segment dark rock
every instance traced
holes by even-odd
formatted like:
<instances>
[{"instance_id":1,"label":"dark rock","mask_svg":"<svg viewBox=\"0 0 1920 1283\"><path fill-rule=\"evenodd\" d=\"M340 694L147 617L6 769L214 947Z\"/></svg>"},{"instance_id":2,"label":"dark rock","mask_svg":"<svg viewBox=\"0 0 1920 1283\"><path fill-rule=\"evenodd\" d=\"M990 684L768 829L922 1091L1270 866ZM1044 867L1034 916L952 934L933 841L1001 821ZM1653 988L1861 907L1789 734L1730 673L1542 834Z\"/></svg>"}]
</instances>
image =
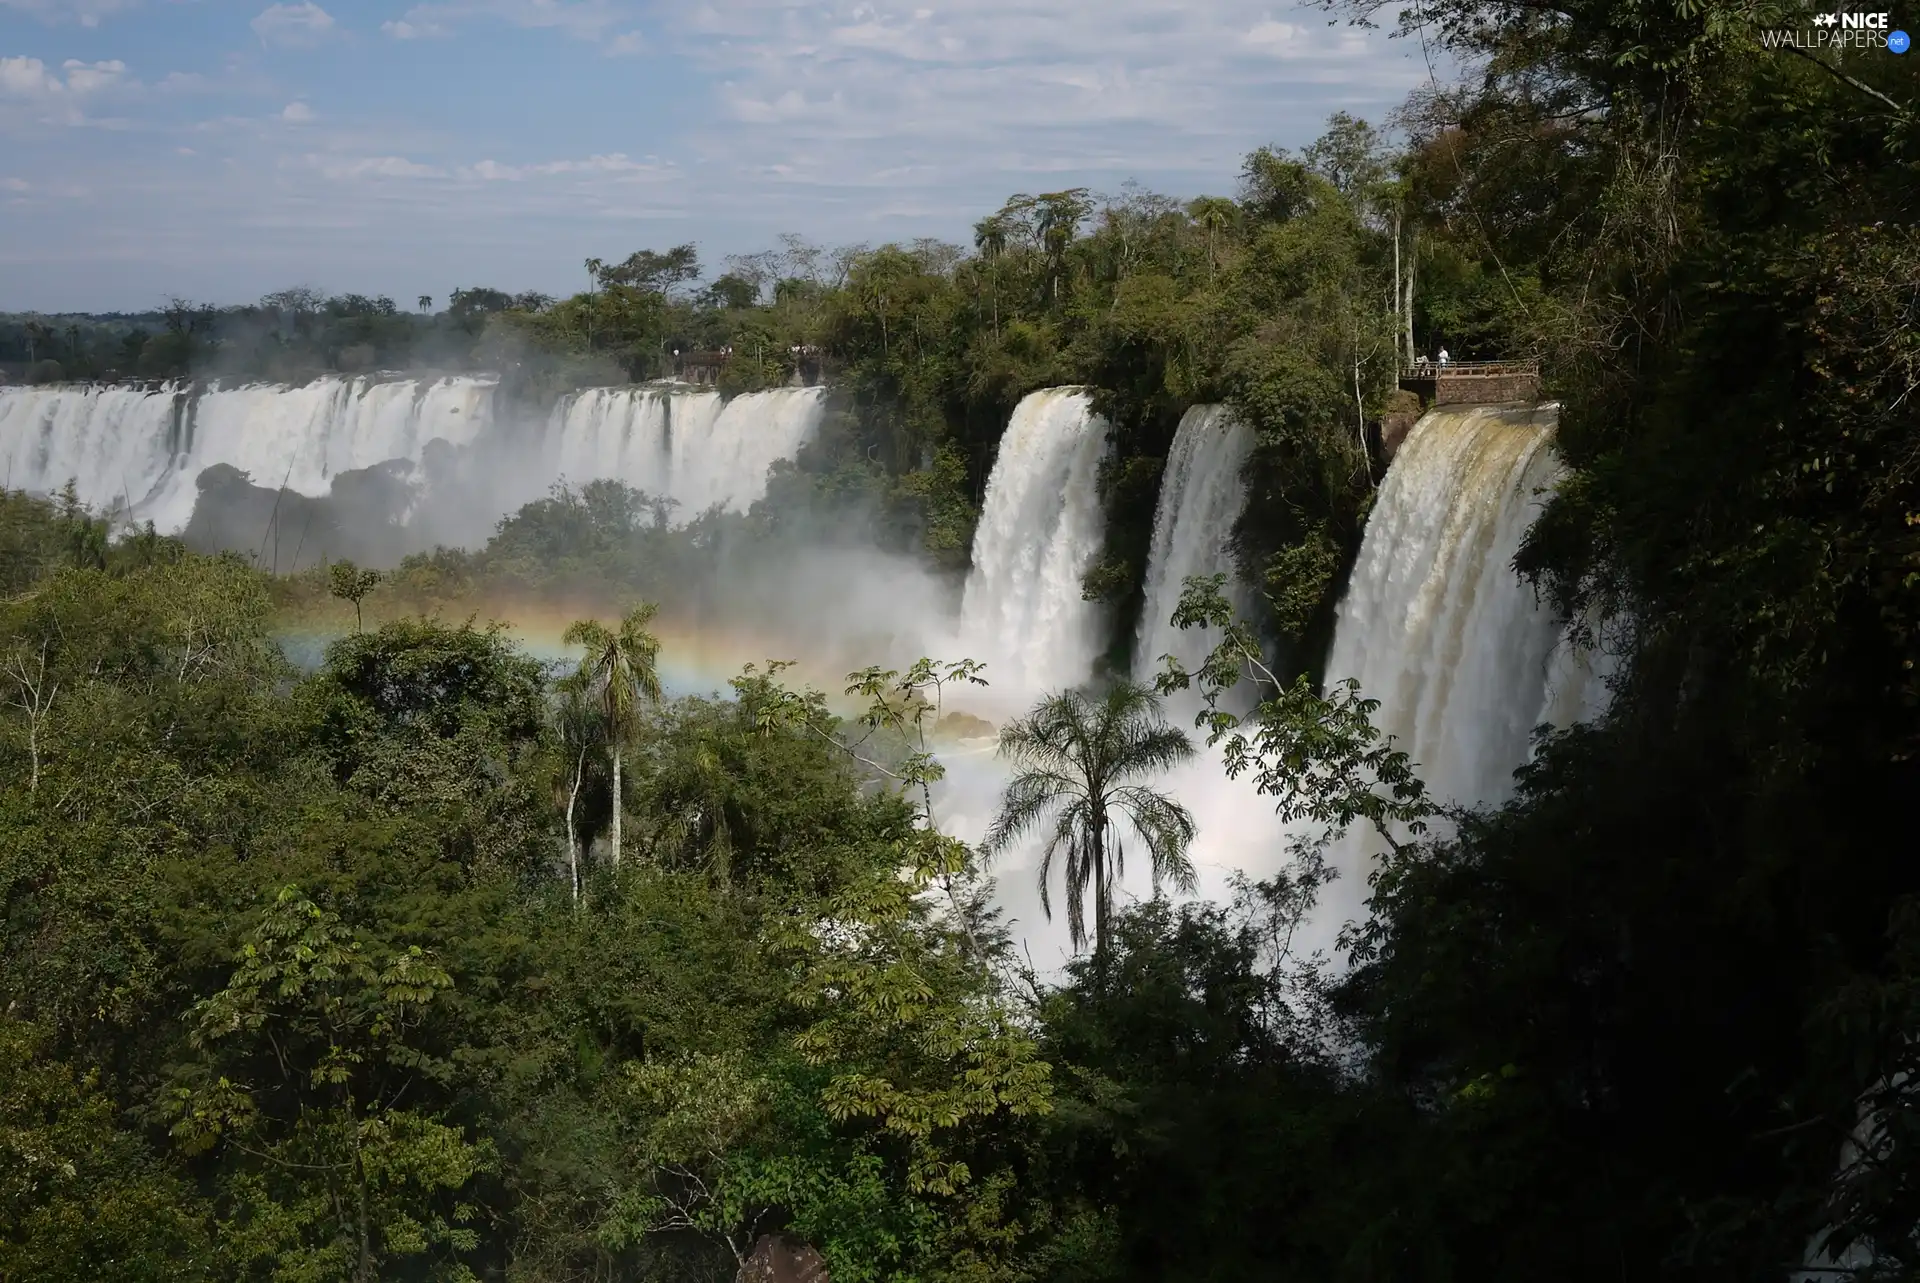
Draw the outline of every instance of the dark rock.
<instances>
[{"instance_id":1,"label":"dark rock","mask_svg":"<svg viewBox=\"0 0 1920 1283\"><path fill-rule=\"evenodd\" d=\"M830 1283L825 1260L815 1248L780 1235L769 1234L761 1237L736 1276L736 1283Z\"/></svg>"}]
</instances>

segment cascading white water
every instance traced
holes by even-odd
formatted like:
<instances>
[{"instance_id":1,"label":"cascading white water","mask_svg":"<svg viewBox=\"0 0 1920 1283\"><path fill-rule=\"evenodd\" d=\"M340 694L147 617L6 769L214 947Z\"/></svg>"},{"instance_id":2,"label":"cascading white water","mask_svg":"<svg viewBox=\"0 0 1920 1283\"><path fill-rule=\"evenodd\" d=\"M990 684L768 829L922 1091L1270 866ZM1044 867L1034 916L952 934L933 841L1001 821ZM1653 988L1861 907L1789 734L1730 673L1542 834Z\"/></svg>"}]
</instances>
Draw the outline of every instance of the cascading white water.
<instances>
[{"instance_id":1,"label":"cascading white water","mask_svg":"<svg viewBox=\"0 0 1920 1283\"><path fill-rule=\"evenodd\" d=\"M1380 489L1338 615L1325 681L1359 680L1361 695L1380 701L1373 723L1408 753L1434 798L1456 804L1498 803L1512 794L1513 772L1529 758L1531 730L1543 722L1562 724L1596 715L1605 706L1604 665L1563 645L1561 624L1511 566L1526 531L1563 470L1551 447L1557 405L1528 410L1470 406L1429 412L1411 429ZM1380 845L1376 834L1355 831L1337 844L1331 859L1342 875L1323 902L1330 928L1359 911L1366 894L1366 872Z\"/></svg>"},{"instance_id":2,"label":"cascading white water","mask_svg":"<svg viewBox=\"0 0 1920 1283\"><path fill-rule=\"evenodd\" d=\"M1100 551L1104 519L1097 494L1097 473L1107 449L1107 424L1093 413L1085 391L1058 387L1029 394L1017 405L996 456L973 546L973 565L964 591L960 627L962 652L985 662L996 693L1019 702L1041 692L1079 684L1088 677L1101 646L1102 609L1082 596L1082 579Z\"/></svg>"},{"instance_id":3,"label":"cascading white water","mask_svg":"<svg viewBox=\"0 0 1920 1283\"><path fill-rule=\"evenodd\" d=\"M183 464L141 513L162 529L180 529L192 515L198 472L220 462L249 473L256 486L285 487L305 495L325 495L337 473L395 459L418 460L428 441L438 437L457 445L470 444L491 421L493 383L469 379L375 381L360 379L321 379L300 387L257 385L211 390L192 405L191 446Z\"/></svg>"},{"instance_id":4,"label":"cascading white water","mask_svg":"<svg viewBox=\"0 0 1920 1283\"><path fill-rule=\"evenodd\" d=\"M1136 680L1150 683L1161 670L1161 656L1171 654L1190 672L1205 659L1216 639L1212 629L1177 629L1171 622L1188 576L1229 573L1229 599L1244 599L1226 544L1245 497L1240 471L1253 445L1253 435L1222 405L1195 405L1182 416L1163 471L1144 585L1144 602L1136 634L1133 668ZM1189 690L1169 700L1169 715L1186 724L1198 706L1198 696Z\"/></svg>"},{"instance_id":5,"label":"cascading white water","mask_svg":"<svg viewBox=\"0 0 1920 1283\"><path fill-rule=\"evenodd\" d=\"M1150 684L1161 670L1161 655L1173 654L1190 673L1200 666L1219 638L1214 629L1177 629L1171 622L1187 576L1228 573L1226 596L1243 616L1250 613L1250 595L1235 573L1228 541L1246 495L1240 472L1254 443L1253 434L1222 405L1197 405L1184 413L1163 470L1133 659L1134 680ZM1162 705L1169 720L1196 738L1196 757L1170 773L1163 785L1200 820L1199 832L1189 852L1203 896L1221 901L1231 894L1230 878L1237 873L1266 874L1275 864L1285 836L1270 799L1261 797L1250 780L1228 780L1219 751L1207 748L1193 722L1204 704L1197 689L1167 695ZM1227 696L1227 706L1242 713L1249 692L1244 688ZM1129 884L1126 889L1144 896L1149 887Z\"/></svg>"},{"instance_id":6,"label":"cascading white water","mask_svg":"<svg viewBox=\"0 0 1920 1283\"><path fill-rule=\"evenodd\" d=\"M792 458L817 430L825 404L823 388L783 388L738 395L729 400L705 429L675 435L672 497L681 502L683 515L692 516L715 504L743 510L766 493L768 470L776 460Z\"/></svg>"},{"instance_id":7,"label":"cascading white water","mask_svg":"<svg viewBox=\"0 0 1920 1283\"><path fill-rule=\"evenodd\" d=\"M175 451L177 392L171 387L156 390L108 386L0 387L0 481L9 489L51 494L72 480L81 501L92 510L121 509L146 496L167 472Z\"/></svg>"},{"instance_id":8,"label":"cascading white water","mask_svg":"<svg viewBox=\"0 0 1920 1283\"><path fill-rule=\"evenodd\" d=\"M651 388L595 388L561 401L550 416L543 460L527 460L517 445L490 441L495 382L487 377L437 379L322 378L301 386L255 384L190 393L183 385L149 389L96 385L0 389L0 471L11 488L50 493L71 479L89 508L127 513L170 533L185 529L198 496L197 478L205 468L224 463L249 474L255 485L323 496L338 473L397 459L420 462L430 441L498 448L501 457L476 460L481 471L502 474L492 488L507 505L537 497L548 481L563 476L576 483L608 477L678 501L682 521L716 504L743 510L765 493L768 466L795 453L820 423L824 392L819 388L781 389L722 400L715 392Z\"/></svg>"},{"instance_id":9,"label":"cascading white water","mask_svg":"<svg viewBox=\"0 0 1920 1283\"><path fill-rule=\"evenodd\" d=\"M433 438L466 445L491 423L493 380L472 378L418 379L322 378L302 386L256 385L211 389L193 397L173 386L154 391L108 386L0 389L0 456L7 464L7 484L17 489L52 491L72 478L83 501L93 508L126 510L170 533L185 528L197 497L196 478L204 468L223 463L249 473L257 485L320 496L337 473L393 459L417 459Z\"/></svg>"},{"instance_id":10,"label":"cascading white water","mask_svg":"<svg viewBox=\"0 0 1920 1283\"><path fill-rule=\"evenodd\" d=\"M676 520L688 520L716 504L743 511L765 493L768 469L776 460L792 457L817 429L825 400L820 388L784 389L744 394L724 402L716 392L640 387L590 389L564 401L552 413L548 429L557 473L573 483L613 478L650 494L673 499L679 505Z\"/></svg>"},{"instance_id":11,"label":"cascading white water","mask_svg":"<svg viewBox=\"0 0 1920 1283\"><path fill-rule=\"evenodd\" d=\"M1381 701L1375 723L1409 752L1434 795L1449 802L1499 802L1511 792L1513 771L1528 757L1530 732L1568 692L1554 689L1560 624L1511 567L1525 532L1563 470L1550 446L1558 409L1519 410L1475 407L1431 412L1413 427L1382 486L1339 612L1327 670L1328 684L1355 677L1364 695Z\"/></svg>"}]
</instances>

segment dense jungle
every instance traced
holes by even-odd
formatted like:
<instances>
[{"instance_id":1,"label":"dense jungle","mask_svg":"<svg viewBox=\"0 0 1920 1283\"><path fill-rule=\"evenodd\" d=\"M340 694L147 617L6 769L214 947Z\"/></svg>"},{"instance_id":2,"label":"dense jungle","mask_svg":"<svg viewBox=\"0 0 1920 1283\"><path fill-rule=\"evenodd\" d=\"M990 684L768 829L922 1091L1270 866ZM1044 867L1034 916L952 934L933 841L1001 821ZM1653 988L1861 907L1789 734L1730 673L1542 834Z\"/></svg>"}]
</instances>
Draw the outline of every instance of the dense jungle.
<instances>
[{"instance_id":1,"label":"dense jungle","mask_svg":"<svg viewBox=\"0 0 1920 1283\"><path fill-rule=\"evenodd\" d=\"M1392 22L1465 69L1376 126L1341 115L1304 151L1256 150L1231 197L1040 192L978 216L973 243L820 249L799 238L706 275L691 245L589 262L571 299L466 288L435 306L294 290L236 309L181 302L153 316L6 318L0 354L27 378L279 378L395 367L502 370L514 396L670 373L676 352L728 350L727 391L783 385L816 360L831 393L824 429L751 510L674 526L617 483L564 489L503 519L485 547L424 552L376 572L343 560L299 575L109 524L68 496L0 500L0 1280L716 1280L752 1277L776 1235L840 1283L1273 1279L1394 1283L1920 1278L1920 872L1897 810L1920 786L1920 99L1906 59L1762 48L1759 31L1803 24L1802 10L1763 1L1437 0L1337 17ZM963 569L1001 432L1022 395L1059 384L1090 387L1115 443L1100 478L1106 541L1083 590L1116 610L1111 668L1126 671L1160 472L1183 409L1222 401L1256 434L1233 551L1258 600L1237 623L1217 581L1193 581L1181 610L1221 639L1204 668L1054 695L1000 734L1038 792L1009 791L999 838L1104 770L1137 772L1136 856L1180 882L1181 819L1150 798L1155 773L1212 736L1302 834L1282 873L1219 900L1112 898L1102 813L1064 811L1056 907L1088 945L1062 975L1035 972L989 901L999 845L952 838L931 805L941 695L978 676L957 653L814 691L773 662L741 671L722 698L666 698L651 611L732 555L851 519L888 550ZM1513 565L1584 639L1618 652L1607 716L1541 737L1510 802L1462 811L1428 797L1416 762L1369 723L1379 693L1318 684L1337 600L1409 404L1398 370L1443 346L1462 359L1538 359L1569 469ZM1394 835L1367 888L1370 911L1327 957L1294 947L1341 830ZM536 659L485 619L500 599L578 607L566 661ZM1189 685L1220 697L1200 726L1166 725L1155 701ZM279 643L287 620L327 618L336 640L297 665Z\"/></svg>"}]
</instances>

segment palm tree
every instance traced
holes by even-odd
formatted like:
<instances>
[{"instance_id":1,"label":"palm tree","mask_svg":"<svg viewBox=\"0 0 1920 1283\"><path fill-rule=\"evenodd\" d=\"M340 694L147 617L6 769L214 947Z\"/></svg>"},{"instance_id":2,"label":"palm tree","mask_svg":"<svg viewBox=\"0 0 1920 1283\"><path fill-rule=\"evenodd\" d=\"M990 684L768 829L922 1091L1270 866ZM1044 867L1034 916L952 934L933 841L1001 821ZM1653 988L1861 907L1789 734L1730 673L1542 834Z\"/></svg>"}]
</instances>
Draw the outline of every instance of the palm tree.
<instances>
[{"instance_id":1,"label":"palm tree","mask_svg":"<svg viewBox=\"0 0 1920 1283\"><path fill-rule=\"evenodd\" d=\"M1232 201L1218 197L1202 197L1192 202L1189 207L1189 214L1207 233L1208 262L1210 275L1217 269L1216 238L1231 225L1237 213L1237 208Z\"/></svg>"},{"instance_id":2,"label":"palm tree","mask_svg":"<svg viewBox=\"0 0 1920 1283\"><path fill-rule=\"evenodd\" d=\"M1060 282L1064 269L1066 256L1081 223L1091 208L1085 188L1074 188L1065 191L1044 194L1034 199L1038 213L1035 223L1035 230L1048 265L1054 302L1058 303Z\"/></svg>"},{"instance_id":3,"label":"palm tree","mask_svg":"<svg viewBox=\"0 0 1920 1283\"><path fill-rule=\"evenodd\" d=\"M596 290L605 273L604 261L596 257L589 257L583 261L589 276L588 302L586 312L588 348L591 354L594 344L594 317L597 297Z\"/></svg>"},{"instance_id":4,"label":"palm tree","mask_svg":"<svg viewBox=\"0 0 1920 1283\"><path fill-rule=\"evenodd\" d=\"M432 306L432 296L428 294L421 294L417 300L420 311L425 312L430 311Z\"/></svg>"},{"instance_id":5,"label":"palm tree","mask_svg":"<svg viewBox=\"0 0 1920 1283\"><path fill-rule=\"evenodd\" d=\"M1136 781L1189 759L1195 750L1186 733L1163 720L1156 696L1145 686L1121 681L1096 700L1076 691L1045 697L1027 717L1010 722L1000 733L999 752L1018 768L985 839L988 855L998 855L1029 831L1044 830L1046 839L1039 875L1042 909L1052 919L1049 884L1055 860L1064 854L1070 937L1076 950L1084 946L1086 933L1083 899L1089 882L1093 886L1096 963L1106 951L1114 880L1124 874L1124 851L1117 822L1123 817L1148 850L1155 891L1165 879L1184 892L1195 887L1194 871L1185 854L1197 828L1190 813L1172 799Z\"/></svg>"},{"instance_id":6,"label":"palm tree","mask_svg":"<svg viewBox=\"0 0 1920 1283\"><path fill-rule=\"evenodd\" d=\"M622 855L622 752L632 733L642 701L658 704L663 694L658 674L659 641L645 628L658 611L654 603L643 603L623 616L615 630L596 620L580 620L570 625L563 637L565 644L585 646L586 651L573 678L598 708L612 760L612 843L614 864L618 865Z\"/></svg>"},{"instance_id":7,"label":"palm tree","mask_svg":"<svg viewBox=\"0 0 1920 1283\"><path fill-rule=\"evenodd\" d=\"M577 670L556 684L559 698L556 717L563 745L573 758L564 789L564 811L573 899L578 902L581 888L579 850L576 821L576 811L579 795L585 781L588 754L604 737L604 724L599 706Z\"/></svg>"},{"instance_id":8,"label":"palm tree","mask_svg":"<svg viewBox=\"0 0 1920 1283\"><path fill-rule=\"evenodd\" d=\"M1004 254L1008 241L1007 221L1003 216L993 215L979 220L974 226L974 244L987 262L992 298L992 310L993 330L997 338L999 332L997 309L997 281L1000 257Z\"/></svg>"}]
</instances>

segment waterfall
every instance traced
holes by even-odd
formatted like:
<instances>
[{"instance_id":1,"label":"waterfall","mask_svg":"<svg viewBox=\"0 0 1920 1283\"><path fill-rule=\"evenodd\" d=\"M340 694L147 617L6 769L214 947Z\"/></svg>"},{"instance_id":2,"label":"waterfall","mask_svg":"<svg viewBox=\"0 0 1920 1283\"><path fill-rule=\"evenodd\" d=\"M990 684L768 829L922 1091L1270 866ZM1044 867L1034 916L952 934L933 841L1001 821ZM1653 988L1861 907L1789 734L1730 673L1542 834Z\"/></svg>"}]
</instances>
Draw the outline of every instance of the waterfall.
<instances>
[{"instance_id":1,"label":"waterfall","mask_svg":"<svg viewBox=\"0 0 1920 1283\"><path fill-rule=\"evenodd\" d=\"M95 510L121 509L145 497L168 471L174 456L177 396L174 388L56 386L43 388L0 387L0 483L9 489L51 494L72 479L82 503Z\"/></svg>"},{"instance_id":2,"label":"waterfall","mask_svg":"<svg viewBox=\"0 0 1920 1283\"><path fill-rule=\"evenodd\" d=\"M1180 422L1163 471L1144 586L1144 603L1136 634L1133 668L1135 679L1150 684L1161 668L1160 655L1173 654L1190 673L1203 662L1219 638L1215 629L1176 629L1170 622L1188 576L1228 572L1226 596L1243 616L1249 614L1250 594L1234 572L1228 541L1245 499L1241 468L1253 446L1253 434L1222 405L1191 406ZM1200 830L1189 852L1204 896L1221 901L1232 895L1231 878L1237 873L1269 873L1286 838L1271 799L1260 796L1250 780L1228 780L1220 751L1208 749L1193 722L1204 704L1198 691L1191 689L1165 697L1164 710L1170 722L1189 732L1200 750L1192 761L1170 772L1162 784L1200 820ZM1243 686L1227 696L1225 706L1236 712L1246 712L1252 692ZM1142 895L1147 888L1135 884L1127 889Z\"/></svg>"},{"instance_id":3,"label":"waterfall","mask_svg":"<svg viewBox=\"0 0 1920 1283\"><path fill-rule=\"evenodd\" d=\"M1557 709L1580 708L1586 701L1560 688L1576 669L1559 653L1560 624L1511 568L1522 539L1562 469L1550 446L1557 407L1528 410L1466 407L1430 412L1413 427L1380 491L1338 617L1327 672L1328 683L1356 677L1365 696L1381 701L1376 723L1410 754L1431 791L1444 801L1498 803L1511 792L1513 771L1528 759L1530 731Z\"/></svg>"},{"instance_id":4,"label":"waterfall","mask_svg":"<svg viewBox=\"0 0 1920 1283\"><path fill-rule=\"evenodd\" d=\"M671 496L682 503L682 515L690 517L717 503L743 511L766 493L768 470L775 461L792 458L818 427L825 404L823 388L784 388L738 395L728 401L707 426L675 435Z\"/></svg>"},{"instance_id":5,"label":"waterfall","mask_svg":"<svg viewBox=\"0 0 1920 1283\"><path fill-rule=\"evenodd\" d=\"M127 511L171 534L186 528L198 497L197 477L206 468L222 463L249 474L254 485L323 497L338 474L398 459L419 464L434 440L478 450L471 468L489 479L485 492L509 506L536 497L551 480L613 479L678 501L682 521L716 504L744 510L765 493L769 465L793 455L816 431L824 405L822 388L781 389L722 400L717 393L652 387L592 389L562 400L550 414L544 442L530 446L536 458L493 433L495 380L477 377L414 379L334 377L298 386L251 384L192 392L180 384L151 389L103 385L0 388L0 471L10 488L52 493L73 478L82 501L92 509Z\"/></svg>"},{"instance_id":6,"label":"waterfall","mask_svg":"<svg viewBox=\"0 0 1920 1283\"><path fill-rule=\"evenodd\" d=\"M1252 434L1221 405L1196 405L1183 414L1167 459L1161 482L1144 585L1144 603L1136 635L1133 665L1135 680L1150 683L1161 669L1161 655L1171 654L1190 672L1199 666L1217 639L1212 629L1177 629L1170 623L1188 576L1228 572L1228 599L1243 598L1226 544L1245 497L1239 471L1253 445ZM1199 707L1198 695L1190 690L1169 700L1168 714L1184 726Z\"/></svg>"},{"instance_id":7,"label":"waterfall","mask_svg":"<svg viewBox=\"0 0 1920 1283\"><path fill-rule=\"evenodd\" d=\"M1409 754L1432 796L1443 802L1496 805L1512 795L1514 771L1528 760L1535 726L1591 718L1605 708L1605 658L1575 652L1563 642L1562 624L1511 567L1525 533L1563 470L1550 445L1559 407L1550 405L1528 410L1475 406L1431 411L1413 426L1380 489L1338 615L1325 681L1358 680L1362 696L1380 701L1373 723ZM1329 927L1361 912L1367 892L1366 871L1381 848L1377 834L1355 829L1336 844L1330 858L1342 877L1324 893Z\"/></svg>"},{"instance_id":8,"label":"waterfall","mask_svg":"<svg viewBox=\"0 0 1920 1283\"><path fill-rule=\"evenodd\" d=\"M334 474L393 459L418 460L429 440L471 443L491 421L493 381L474 378L417 379L323 378L301 386L252 384L191 394L173 385L156 391L103 385L0 389L0 452L11 488L51 492L72 478L83 501L97 509L127 508L168 533L185 528L197 497L196 478L204 468L223 463L249 473L256 484L324 495Z\"/></svg>"},{"instance_id":9,"label":"waterfall","mask_svg":"<svg viewBox=\"0 0 1920 1283\"><path fill-rule=\"evenodd\" d=\"M792 457L817 429L825 400L820 388L785 389L743 394L723 403L717 392L642 387L589 389L557 405L548 425L558 474L573 482L613 478L649 494L677 501L677 520L688 520L716 504L742 511L765 494L768 468L777 460Z\"/></svg>"},{"instance_id":10,"label":"waterfall","mask_svg":"<svg viewBox=\"0 0 1920 1283\"><path fill-rule=\"evenodd\" d=\"M1060 387L1033 393L1018 403L998 449L973 547L972 569L964 591L960 626L962 652L989 665L986 675L999 693L1021 702L1040 692L1085 681L1101 648L1102 609L1082 597L1082 578L1100 551L1104 522L1096 487L1098 469L1107 447L1105 422L1093 414L1085 391Z\"/></svg>"}]
</instances>

